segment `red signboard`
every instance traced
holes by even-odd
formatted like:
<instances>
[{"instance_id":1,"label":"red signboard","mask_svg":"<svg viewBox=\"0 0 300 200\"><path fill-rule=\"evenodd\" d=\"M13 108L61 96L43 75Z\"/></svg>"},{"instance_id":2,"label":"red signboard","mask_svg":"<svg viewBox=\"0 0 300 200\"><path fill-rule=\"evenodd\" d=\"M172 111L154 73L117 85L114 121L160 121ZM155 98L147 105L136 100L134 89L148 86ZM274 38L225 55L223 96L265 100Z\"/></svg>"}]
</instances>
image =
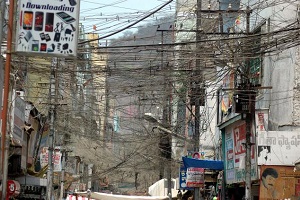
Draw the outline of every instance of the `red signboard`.
<instances>
[{"instance_id":1,"label":"red signboard","mask_svg":"<svg viewBox=\"0 0 300 200\"><path fill-rule=\"evenodd\" d=\"M10 197L19 195L20 191L20 184L16 181L12 180L8 180L7 183L7 190L6 199L8 200Z\"/></svg>"}]
</instances>

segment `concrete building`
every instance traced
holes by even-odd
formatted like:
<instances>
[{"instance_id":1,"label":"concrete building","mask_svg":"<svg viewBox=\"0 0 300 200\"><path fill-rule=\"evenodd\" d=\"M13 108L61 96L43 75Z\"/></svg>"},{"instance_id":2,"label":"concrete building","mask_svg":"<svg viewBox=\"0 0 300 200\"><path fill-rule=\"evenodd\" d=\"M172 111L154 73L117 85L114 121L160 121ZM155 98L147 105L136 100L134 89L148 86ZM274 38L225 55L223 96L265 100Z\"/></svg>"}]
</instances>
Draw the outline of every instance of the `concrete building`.
<instances>
[{"instance_id":1,"label":"concrete building","mask_svg":"<svg viewBox=\"0 0 300 200\"><path fill-rule=\"evenodd\" d=\"M247 52L252 56L247 56L242 53L236 53L234 62L227 66L230 71L223 83L224 89L241 86L245 78L241 77L236 71L244 71L247 61L250 71L242 73L250 80L252 87L256 92L256 98L249 101L250 93L247 93L247 106L255 105L255 113L252 111L251 136L251 171L247 171L246 149L244 145L247 139L247 125L243 113L239 114L237 106L241 100L237 95L243 95L233 90L223 90L219 108L223 110L219 116L218 126L222 132L222 140L223 158L225 162L224 179L228 195L241 199L245 191L244 184L247 176L251 176L252 184L251 199L262 199L275 198L280 199L289 198L293 199L299 197L298 182L299 172L294 171L294 164L299 161L298 139L299 135L299 125L298 121L299 111L298 87L299 61L299 44L294 36L299 33L297 22L299 18L299 5L296 1L271 4L268 0L264 2L256 1L241 1L239 10L249 11L248 32L247 31L247 12L239 15L230 29L233 33L248 34L252 39L246 42L241 37L239 46L244 47L243 52ZM265 184L266 173L271 172L276 180L273 188L268 188Z\"/></svg>"}]
</instances>

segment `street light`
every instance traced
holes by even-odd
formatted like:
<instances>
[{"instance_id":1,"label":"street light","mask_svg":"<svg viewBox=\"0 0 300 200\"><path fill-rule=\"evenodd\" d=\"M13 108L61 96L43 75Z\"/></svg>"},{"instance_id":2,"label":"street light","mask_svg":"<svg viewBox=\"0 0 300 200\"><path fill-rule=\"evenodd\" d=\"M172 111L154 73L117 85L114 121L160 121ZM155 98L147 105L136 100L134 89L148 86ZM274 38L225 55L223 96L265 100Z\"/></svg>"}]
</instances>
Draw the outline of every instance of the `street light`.
<instances>
[{"instance_id":1,"label":"street light","mask_svg":"<svg viewBox=\"0 0 300 200\"><path fill-rule=\"evenodd\" d=\"M156 128L175 137L190 143L193 141L189 139L182 135L180 135L168 129L165 124L163 124L158 120L154 117L153 117L152 113L145 113L144 115L144 119L147 121L151 122L155 124L156 124L158 125L154 127Z\"/></svg>"}]
</instances>

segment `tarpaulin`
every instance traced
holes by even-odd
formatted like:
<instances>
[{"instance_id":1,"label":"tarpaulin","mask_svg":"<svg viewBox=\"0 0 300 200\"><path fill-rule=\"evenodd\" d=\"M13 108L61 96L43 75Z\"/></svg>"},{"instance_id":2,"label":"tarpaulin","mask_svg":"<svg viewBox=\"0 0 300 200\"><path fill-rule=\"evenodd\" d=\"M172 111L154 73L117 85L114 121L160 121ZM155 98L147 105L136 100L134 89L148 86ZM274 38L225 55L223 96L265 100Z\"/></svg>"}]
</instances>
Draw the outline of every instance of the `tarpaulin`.
<instances>
[{"instance_id":1,"label":"tarpaulin","mask_svg":"<svg viewBox=\"0 0 300 200\"><path fill-rule=\"evenodd\" d=\"M209 160L193 159L195 158L182 157L182 158L184 165L185 168L195 167L208 169L217 170L223 170L224 168L224 166L223 161Z\"/></svg>"}]
</instances>

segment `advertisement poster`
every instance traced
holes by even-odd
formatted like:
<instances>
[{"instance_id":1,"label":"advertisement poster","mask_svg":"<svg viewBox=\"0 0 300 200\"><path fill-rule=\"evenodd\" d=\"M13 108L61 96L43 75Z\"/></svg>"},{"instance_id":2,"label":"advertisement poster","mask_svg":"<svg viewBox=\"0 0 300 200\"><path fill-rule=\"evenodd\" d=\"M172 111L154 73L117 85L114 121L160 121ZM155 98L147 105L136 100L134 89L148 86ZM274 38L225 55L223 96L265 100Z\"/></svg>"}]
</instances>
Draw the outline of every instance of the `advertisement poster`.
<instances>
[{"instance_id":1,"label":"advertisement poster","mask_svg":"<svg viewBox=\"0 0 300 200\"><path fill-rule=\"evenodd\" d=\"M246 142L246 124L244 123L234 128L233 132L234 134L234 143L235 167L238 168L243 168L244 166L246 151L245 145L244 145ZM255 154L254 147L252 144L251 151L251 159L253 164L255 162L254 157L255 159ZM254 141L253 137L253 133L252 136L251 141Z\"/></svg>"},{"instance_id":2,"label":"advertisement poster","mask_svg":"<svg viewBox=\"0 0 300 200\"><path fill-rule=\"evenodd\" d=\"M61 163L62 153L61 153L59 148L56 148L53 152L53 171L56 172L60 172L62 168ZM43 147L42 151L40 155L40 163L42 168L48 164L48 147Z\"/></svg>"},{"instance_id":3,"label":"advertisement poster","mask_svg":"<svg viewBox=\"0 0 300 200\"><path fill-rule=\"evenodd\" d=\"M188 187L202 187L204 184L204 168L200 168L190 167L192 168L187 168L187 172L186 185Z\"/></svg>"},{"instance_id":4,"label":"advertisement poster","mask_svg":"<svg viewBox=\"0 0 300 200\"><path fill-rule=\"evenodd\" d=\"M246 138L246 123L242 121L231 125L226 128L224 137L225 141L225 170L226 176L225 176L227 184L240 183L245 182L245 178L246 172L245 168L246 150L245 146ZM251 150L251 180L255 180L258 178L257 167L256 154L255 149L253 144ZM253 133L250 141L255 141Z\"/></svg>"},{"instance_id":5,"label":"advertisement poster","mask_svg":"<svg viewBox=\"0 0 300 200\"><path fill-rule=\"evenodd\" d=\"M179 182L179 188L181 189L183 189L188 190L193 188L188 188L187 185L187 181L186 183L187 179L187 172L184 166L182 166L180 167Z\"/></svg>"},{"instance_id":6,"label":"advertisement poster","mask_svg":"<svg viewBox=\"0 0 300 200\"><path fill-rule=\"evenodd\" d=\"M79 0L62 0L58 1L44 0L43 1L37 0L19 0L18 19L16 35L16 52L36 53L45 54L52 54L56 56L76 56L78 32L79 10Z\"/></svg>"},{"instance_id":7,"label":"advertisement poster","mask_svg":"<svg viewBox=\"0 0 300 200\"><path fill-rule=\"evenodd\" d=\"M268 110L266 109L262 110L256 110L255 113L255 119L256 127L256 131L263 131L268 130Z\"/></svg>"},{"instance_id":8,"label":"advertisement poster","mask_svg":"<svg viewBox=\"0 0 300 200\"><path fill-rule=\"evenodd\" d=\"M260 169L260 196L259 200L276 199L299 199L300 195L300 171L294 171L294 167L278 166L273 166L269 165L271 166L261 166Z\"/></svg>"},{"instance_id":9,"label":"advertisement poster","mask_svg":"<svg viewBox=\"0 0 300 200\"><path fill-rule=\"evenodd\" d=\"M291 131L257 131L257 150L258 160L257 158L258 165L294 165L295 161L299 159L299 154L293 153L298 151L300 144L300 133Z\"/></svg>"}]
</instances>

